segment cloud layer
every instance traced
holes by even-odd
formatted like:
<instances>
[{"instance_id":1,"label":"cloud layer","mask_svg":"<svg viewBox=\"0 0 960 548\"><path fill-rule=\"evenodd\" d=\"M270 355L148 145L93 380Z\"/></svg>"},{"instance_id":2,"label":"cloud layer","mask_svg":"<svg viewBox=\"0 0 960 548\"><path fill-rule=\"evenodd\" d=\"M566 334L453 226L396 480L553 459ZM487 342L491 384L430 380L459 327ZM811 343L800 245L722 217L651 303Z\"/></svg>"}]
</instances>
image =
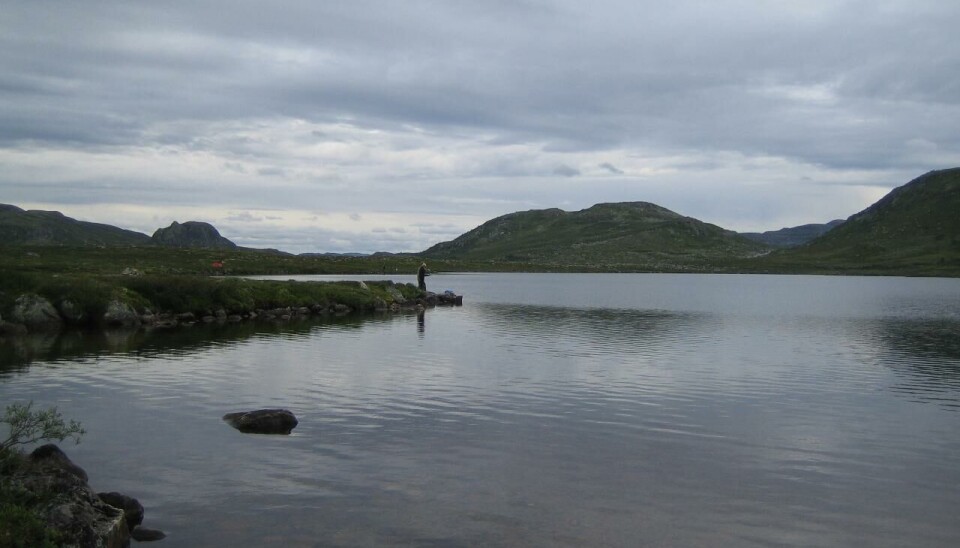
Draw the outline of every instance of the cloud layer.
<instances>
[{"instance_id":1,"label":"cloud layer","mask_svg":"<svg viewBox=\"0 0 960 548\"><path fill-rule=\"evenodd\" d=\"M77 217L149 232L174 220L206 220L239 244L298 251L418 250L457 235L495 216L522 209L557 207L576 210L603 201L648 201L736 230L761 230L849 216L896 186L928 170L960 165L960 41L955 39L960 7L940 0L764 2L533 1L287 2L275 7L252 1L91 2L10 2L0 23L0 202L60 210Z\"/></svg>"}]
</instances>

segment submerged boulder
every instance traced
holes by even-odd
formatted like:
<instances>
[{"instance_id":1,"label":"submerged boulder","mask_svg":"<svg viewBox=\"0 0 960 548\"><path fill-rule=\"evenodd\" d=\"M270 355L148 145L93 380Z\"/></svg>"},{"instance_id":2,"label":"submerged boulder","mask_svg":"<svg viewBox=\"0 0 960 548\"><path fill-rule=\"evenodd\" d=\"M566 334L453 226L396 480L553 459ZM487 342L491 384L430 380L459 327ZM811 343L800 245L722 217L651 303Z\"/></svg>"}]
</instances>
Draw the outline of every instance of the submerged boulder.
<instances>
[{"instance_id":1,"label":"submerged boulder","mask_svg":"<svg viewBox=\"0 0 960 548\"><path fill-rule=\"evenodd\" d=\"M141 527L137 527L131 531L131 537L138 542L147 542L161 540L165 538L166 534L162 531Z\"/></svg>"},{"instance_id":2,"label":"submerged boulder","mask_svg":"<svg viewBox=\"0 0 960 548\"><path fill-rule=\"evenodd\" d=\"M298 423L297 419L291 411L284 409L263 409L254 411L229 413L223 416L223 420L238 430L245 433L276 434L289 434Z\"/></svg>"}]
</instances>

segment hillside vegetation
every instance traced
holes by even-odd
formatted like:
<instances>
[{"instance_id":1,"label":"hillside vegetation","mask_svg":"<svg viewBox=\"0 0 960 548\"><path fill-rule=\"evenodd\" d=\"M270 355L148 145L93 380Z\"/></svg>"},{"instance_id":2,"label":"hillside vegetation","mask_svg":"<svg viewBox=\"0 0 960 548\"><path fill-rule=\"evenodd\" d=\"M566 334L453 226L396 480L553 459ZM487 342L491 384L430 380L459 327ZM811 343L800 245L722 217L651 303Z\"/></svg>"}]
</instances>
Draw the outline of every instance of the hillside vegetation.
<instances>
[{"instance_id":1,"label":"hillside vegetation","mask_svg":"<svg viewBox=\"0 0 960 548\"><path fill-rule=\"evenodd\" d=\"M775 252L758 263L776 270L881 273L898 273L916 275L945 275L956 276L960 271L960 167L928 173L892 191L872 206L850 217L846 222L807 244L790 250Z\"/></svg>"},{"instance_id":2,"label":"hillside vegetation","mask_svg":"<svg viewBox=\"0 0 960 548\"><path fill-rule=\"evenodd\" d=\"M844 222L843 220L835 220L822 224L809 224L793 227L788 227L773 231L768 231L761 233L740 233L740 235L752 240L774 247L795 247L809 242L818 237L823 235Z\"/></svg>"},{"instance_id":3,"label":"hillside vegetation","mask_svg":"<svg viewBox=\"0 0 960 548\"><path fill-rule=\"evenodd\" d=\"M75 220L55 211L24 210L12 205L0 204L0 242L7 244L30 245L103 246L144 245L149 244L152 239L144 234L108 225Z\"/></svg>"},{"instance_id":4,"label":"hillside vegetation","mask_svg":"<svg viewBox=\"0 0 960 548\"><path fill-rule=\"evenodd\" d=\"M509 214L494 219L452 241L435 245L421 254L428 258L497 262L521 262L535 264L611 270L659 270L680 271L724 268L729 261L757 255L766 251L768 246L743 238L735 233L645 202L599 204L581 211L567 212L558 209L536 210Z\"/></svg>"}]
</instances>

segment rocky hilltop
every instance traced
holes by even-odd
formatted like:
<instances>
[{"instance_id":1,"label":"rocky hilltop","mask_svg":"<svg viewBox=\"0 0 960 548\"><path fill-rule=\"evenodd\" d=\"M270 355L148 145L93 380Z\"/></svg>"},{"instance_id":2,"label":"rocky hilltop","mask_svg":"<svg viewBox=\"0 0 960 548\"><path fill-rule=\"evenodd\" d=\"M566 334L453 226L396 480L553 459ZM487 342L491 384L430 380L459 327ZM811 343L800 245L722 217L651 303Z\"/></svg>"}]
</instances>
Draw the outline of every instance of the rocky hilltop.
<instances>
[{"instance_id":1,"label":"rocky hilltop","mask_svg":"<svg viewBox=\"0 0 960 548\"><path fill-rule=\"evenodd\" d=\"M217 229L208 223L195 221L189 221L181 224L175 221L169 227L157 229L151 239L154 244L173 247L190 248L234 249L238 246L220 234Z\"/></svg>"}]
</instances>

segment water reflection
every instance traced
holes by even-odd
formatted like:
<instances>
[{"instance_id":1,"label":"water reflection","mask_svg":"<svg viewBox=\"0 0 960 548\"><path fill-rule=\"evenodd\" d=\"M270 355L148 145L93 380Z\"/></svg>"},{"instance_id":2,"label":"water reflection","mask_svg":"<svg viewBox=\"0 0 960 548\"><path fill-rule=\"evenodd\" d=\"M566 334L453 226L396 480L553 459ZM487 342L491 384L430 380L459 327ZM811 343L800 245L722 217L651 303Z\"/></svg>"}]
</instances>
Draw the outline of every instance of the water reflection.
<instances>
[{"instance_id":1,"label":"water reflection","mask_svg":"<svg viewBox=\"0 0 960 548\"><path fill-rule=\"evenodd\" d=\"M884 351L880 359L884 365L894 371L901 380L890 388L894 391L905 394L919 401L936 402L960 411L960 322L942 319L930 320L911 320L887 319L875 323L876 335Z\"/></svg>"},{"instance_id":2,"label":"water reflection","mask_svg":"<svg viewBox=\"0 0 960 548\"><path fill-rule=\"evenodd\" d=\"M711 329L715 329L719 320L715 315L701 313L646 310L590 308L584 309L549 306L496 304L475 304L478 320L484 328L497 333L500 340L520 346L536 347L543 351L567 355L581 353L591 356L645 353L649 355L656 355L661 352L674 352L677 344L685 341L693 345L709 336Z\"/></svg>"},{"instance_id":3,"label":"water reflection","mask_svg":"<svg viewBox=\"0 0 960 548\"><path fill-rule=\"evenodd\" d=\"M399 315L378 314L366 315L335 316L320 318L297 318L286 321L222 322L204 323L167 329L123 329L87 330L69 329L0 338L0 376L8 372L24 370L32 362L63 362L97 356L128 354L141 357L155 357L171 354L183 355L217 346L235 344L254 337L275 337L292 338L309 336L312 330L320 328L358 329L366 322L388 321Z\"/></svg>"},{"instance_id":4,"label":"water reflection","mask_svg":"<svg viewBox=\"0 0 960 548\"><path fill-rule=\"evenodd\" d=\"M930 402L957 401L957 323L936 310L926 318L919 304L906 313L886 314L911 302L905 289L889 307L876 299L892 282L820 279L683 278L671 290L667 276L640 290L645 277L610 277L610 286L589 284L589 295L564 299L579 290L576 278L549 277L550 295L525 294L521 302L503 303L500 278L477 276L470 306L372 318L337 318L327 322L203 325L171 331L98 335L86 343L67 333L26 342L2 355L19 361L0 375L0 399L55 403L89 430L84 442L69 452L104 490L128 491L147 505L151 524L170 533L165 546L258 545L401 546L781 546L955 546L960 538L955 509L960 508L960 436L954 411ZM244 436L219 420L225 412L265 406L289 407L302 420L291 436ZM624 303L622 294L638 294L643 303ZM662 307L650 300L670 301L671 292L684 297ZM941 302L930 290L917 303ZM826 289L812 306L805 296ZM483 300L481 285L497 288Z\"/></svg>"}]
</instances>

